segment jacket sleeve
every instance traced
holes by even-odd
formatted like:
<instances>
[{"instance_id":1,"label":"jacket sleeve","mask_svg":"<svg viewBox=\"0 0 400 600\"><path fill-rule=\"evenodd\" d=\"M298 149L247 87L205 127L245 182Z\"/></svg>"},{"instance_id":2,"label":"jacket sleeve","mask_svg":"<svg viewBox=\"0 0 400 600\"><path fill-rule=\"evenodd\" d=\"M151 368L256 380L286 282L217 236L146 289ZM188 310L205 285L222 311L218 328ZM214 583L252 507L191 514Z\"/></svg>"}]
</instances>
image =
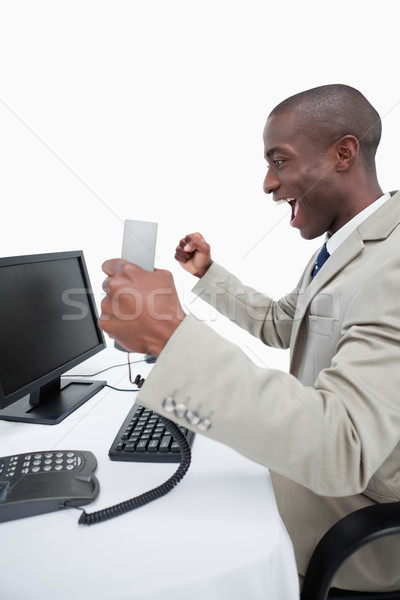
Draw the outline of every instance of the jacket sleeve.
<instances>
[{"instance_id":1,"label":"jacket sleeve","mask_svg":"<svg viewBox=\"0 0 400 600\"><path fill-rule=\"evenodd\" d=\"M399 466L400 462L400 317L398 309L398 277L400 262L398 254L394 253L386 258L385 268L377 267L373 275L354 287L341 324L340 338L330 364L320 372L314 386L306 386L291 374L255 365L239 347L219 335L210 327L189 314L173 334L158 358L138 397L138 401L180 424L229 446L247 457L323 496L346 496L362 492L377 500L400 498ZM278 340L284 336L275 334L264 321L259 330L268 330L264 337ZM240 323L248 321L246 313L237 318Z\"/></svg>"},{"instance_id":2,"label":"jacket sleeve","mask_svg":"<svg viewBox=\"0 0 400 600\"><path fill-rule=\"evenodd\" d=\"M291 333L297 298L298 289L278 301L274 301L270 297L242 284L241 281L218 264L214 262L207 272L194 287L192 291L202 299L210 304L222 314L253 335L259 338L268 346L285 349L289 347Z\"/></svg>"},{"instance_id":3,"label":"jacket sleeve","mask_svg":"<svg viewBox=\"0 0 400 600\"><path fill-rule=\"evenodd\" d=\"M378 414L373 406L379 393L383 393L379 371L381 365L369 357L370 370L362 388L362 395L355 389L352 377L358 370L357 342L350 332L332 368L322 373L316 389L304 386L293 376L278 370L258 367L234 344L220 336L206 324L189 314L175 332L159 356L138 397L138 402L181 425L231 447L245 456L303 485L318 494L328 496L348 496L363 491L378 468L393 449L400 430L400 419L398 407L398 386L385 399L385 410ZM390 489L378 477L377 496L391 498L398 496L398 482ZM388 361L387 369L398 369L398 352L394 352ZM196 414L204 426L195 420ZM374 389L367 388L371 382Z\"/></svg>"}]
</instances>

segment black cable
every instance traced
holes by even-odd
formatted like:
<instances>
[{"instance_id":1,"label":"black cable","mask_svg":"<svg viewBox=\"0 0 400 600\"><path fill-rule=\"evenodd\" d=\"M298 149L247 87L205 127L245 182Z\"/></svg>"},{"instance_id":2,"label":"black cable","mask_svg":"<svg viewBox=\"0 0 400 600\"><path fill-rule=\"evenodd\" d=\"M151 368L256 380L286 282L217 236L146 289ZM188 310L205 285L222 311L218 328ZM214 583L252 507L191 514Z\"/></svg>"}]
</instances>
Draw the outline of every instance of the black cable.
<instances>
[{"instance_id":1,"label":"black cable","mask_svg":"<svg viewBox=\"0 0 400 600\"><path fill-rule=\"evenodd\" d=\"M121 392L139 392L139 389L127 389L117 388L108 384L107 384L103 387L107 387L116 391Z\"/></svg>"},{"instance_id":2,"label":"black cable","mask_svg":"<svg viewBox=\"0 0 400 600\"><path fill-rule=\"evenodd\" d=\"M110 366L95 373L89 374L68 374L67 377L93 377L103 373L108 370L115 368L125 366L126 368L127 364L128 363L120 363L122 364L118 364ZM129 364L131 365L136 364L142 362L148 362L148 361L144 359L140 359L140 360L130 362Z\"/></svg>"},{"instance_id":3,"label":"black cable","mask_svg":"<svg viewBox=\"0 0 400 600\"><path fill-rule=\"evenodd\" d=\"M168 429L170 433L179 445L181 456L181 461L179 466L175 473L165 482L159 486L136 497L107 508L91 513L86 513L84 509L80 508L83 512L78 521L79 524L90 525L105 521L118 516L142 506L165 495L175 487L185 475L190 465L191 459L191 452L189 444L177 425L159 414L160 419Z\"/></svg>"},{"instance_id":4,"label":"black cable","mask_svg":"<svg viewBox=\"0 0 400 600\"><path fill-rule=\"evenodd\" d=\"M155 362L147 359L148 358L130 362L129 354L128 352L128 359L129 375L129 379L131 383L137 385L139 389L135 390L118 388L108 384L104 386L116 391L121 392L138 392L142 386L145 380L139 375L136 376L135 380L132 380L131 373L131 365L136 364L140 362ZM106 371L117 367L126 366L126 362L122 364L114 365L92 374L74 375L69 375L69 377L92 377L100 374Z\"/></svg>"}]
</instances>

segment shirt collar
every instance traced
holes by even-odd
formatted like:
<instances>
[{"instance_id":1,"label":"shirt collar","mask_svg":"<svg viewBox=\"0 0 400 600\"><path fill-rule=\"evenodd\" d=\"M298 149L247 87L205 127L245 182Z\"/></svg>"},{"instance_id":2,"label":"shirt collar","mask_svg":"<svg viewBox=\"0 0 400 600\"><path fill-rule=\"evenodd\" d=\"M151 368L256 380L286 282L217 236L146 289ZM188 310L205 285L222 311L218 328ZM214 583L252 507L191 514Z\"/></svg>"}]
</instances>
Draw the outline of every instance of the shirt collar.
<instances>
[{"instance_id":1,"label":"shirt collar","mask_svg":"<svg viewBox=\"0 0 400 600\"><path fill-rule=\"evenodd\" d=\"M327 249L330 255L341 245L358 226L384 204L391 197L390 193L386 193L364 209L349 221L330 237L327 236L325 241Z\"/></svg>"}]
</instances>

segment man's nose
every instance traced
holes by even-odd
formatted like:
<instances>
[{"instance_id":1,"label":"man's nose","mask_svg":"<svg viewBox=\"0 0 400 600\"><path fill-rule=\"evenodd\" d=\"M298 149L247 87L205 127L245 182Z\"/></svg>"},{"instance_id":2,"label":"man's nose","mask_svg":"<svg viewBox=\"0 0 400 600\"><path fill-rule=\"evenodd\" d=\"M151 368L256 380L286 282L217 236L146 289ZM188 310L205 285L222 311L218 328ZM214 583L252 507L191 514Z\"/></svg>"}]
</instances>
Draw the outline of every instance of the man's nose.
<instances>
[{"instance_id":1,"label":"man's nose","mask_svg":"<svg viewBox=\"0 0 400 600\"><path fill-rule=\"evenodd\" d=\"M266 194L270 194L277 190L279 187L279 181L275 175L274 174L272 169L268 169L267 173L264 180L263 189Z\"/></svg>"}]
</instances>

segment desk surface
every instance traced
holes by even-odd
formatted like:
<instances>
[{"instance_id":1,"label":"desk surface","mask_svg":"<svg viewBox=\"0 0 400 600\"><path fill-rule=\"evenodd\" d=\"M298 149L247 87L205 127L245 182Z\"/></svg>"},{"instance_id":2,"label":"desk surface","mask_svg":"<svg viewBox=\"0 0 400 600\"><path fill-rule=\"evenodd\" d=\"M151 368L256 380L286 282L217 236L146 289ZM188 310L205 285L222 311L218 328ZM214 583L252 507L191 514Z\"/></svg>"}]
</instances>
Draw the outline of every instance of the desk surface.
<instances>
[{"instance_id":1,"label":"desk surface","mask_svg":"<svg viewBox=\"0 0 400 600\"><path fill-rule=\"evenodd\" d=\"M80 511L73 509L22 519L1 524L0 595L1 600L93 600L243 600L293 600L298 598L298 583L292 546L277 510L268 471L221 444L197 435L192 448L192 464L186 476L170 494L137 510L102 523L87 527L78 525ZM0 456L44 450L67 449L91 450L99 460L96 475L100 483L100 494L96 500L85 507L89 513L130 498L163 483L175 470L177 465L128 463L111 462L108 457L108 449L136 395L105 388L57 426L16 423L0 421ZM125 354L109 348L75 369L73 373L92 373L125 360ZM130 387L126 367L119 367L96 377L122 388ZM141 362L133 371L145 376L150 367Z\"/></svg>"}]
</instances>

